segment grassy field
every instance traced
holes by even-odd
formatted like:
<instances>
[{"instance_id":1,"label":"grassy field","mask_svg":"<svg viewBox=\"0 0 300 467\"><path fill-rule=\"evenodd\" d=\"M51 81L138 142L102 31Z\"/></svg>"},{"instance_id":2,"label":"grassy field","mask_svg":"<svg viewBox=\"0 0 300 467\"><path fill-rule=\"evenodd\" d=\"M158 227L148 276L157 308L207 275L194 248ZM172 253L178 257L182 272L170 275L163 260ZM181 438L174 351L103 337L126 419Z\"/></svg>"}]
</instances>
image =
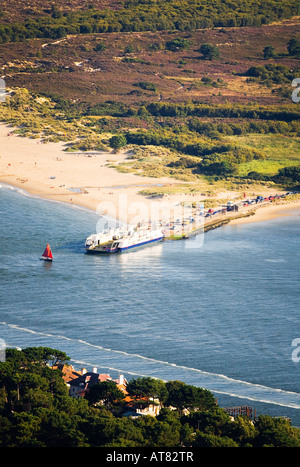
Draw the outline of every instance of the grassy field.
<instances>
[{"instance_id":1,"label":"grassy field","mask_svg":"<svg viewBox=\"0 0 300 467\"><path fill-rule=\"evenodd\" d=\"M283 135L272 135L250 134L252 135L240 136L231 136L227 137L230 141L247 148L253 148L259 150L266 158L262 160L255 160L239 165L239 175L246 176L249 172L254 171L270 176L275 175L278 171L280 169L287 166L294 166L299 164L300 160L300 137L291 137Z\"/></svg>"}]
</instances>

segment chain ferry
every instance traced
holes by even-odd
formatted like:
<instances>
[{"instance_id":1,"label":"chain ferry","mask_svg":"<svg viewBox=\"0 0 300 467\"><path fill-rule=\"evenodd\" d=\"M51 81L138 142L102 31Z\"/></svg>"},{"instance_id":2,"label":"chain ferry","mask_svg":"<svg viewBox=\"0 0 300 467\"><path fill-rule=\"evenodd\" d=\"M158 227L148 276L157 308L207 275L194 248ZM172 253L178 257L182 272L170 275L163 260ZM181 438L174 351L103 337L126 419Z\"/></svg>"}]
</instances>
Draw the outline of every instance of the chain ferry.
<instances>
[{"instance_id":1,"label":"chain ferry","mask_svg":"<svg viewBox=\"0 0 300 467\"><path fill-rule=\"evenodd\" d=\"M164 234L162 230L158 228L142 228L135 226L130 227L111 229L95 234L90 235L86 240L85 245L86 252L91 253L112 253L123 252L137 248L148 246L162 241L164 237Z\"/></svg>"}]
</instances>

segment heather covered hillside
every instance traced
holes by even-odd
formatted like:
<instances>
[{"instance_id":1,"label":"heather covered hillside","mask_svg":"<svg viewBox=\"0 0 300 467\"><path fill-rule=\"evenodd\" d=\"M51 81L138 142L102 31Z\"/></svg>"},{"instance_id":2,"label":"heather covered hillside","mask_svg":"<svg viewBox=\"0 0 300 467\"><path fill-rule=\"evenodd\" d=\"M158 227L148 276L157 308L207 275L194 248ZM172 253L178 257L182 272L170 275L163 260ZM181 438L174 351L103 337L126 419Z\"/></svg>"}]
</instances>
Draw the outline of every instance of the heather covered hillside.
<instances>
[{"instance_id":1,"label":"heather covered hillside","mask_svg":"<svg viewBox=\"0 0 300 467\"><path fill-rule=\"evenodd\" d=\"M22 6L15 2L2 2L0 22L0 71L9 89L23 88L28 90L34 102L37 96L52 100L47 112L66 129L64 139L73 140L73 124L80 121L82 134L76 147L95 148L94 140L101 138L101 148L106 146L112 134L122 134L129 145L154 146L162 150L172 150L183 178L231 177L230 183L243 184L245 178L250 182L268 183L278 170L288 166L297 166L299 158L299 105L292 101L293 81L300 73L299 7L297 2L275 1L260 2L242 1L229 2L194 0L184 2L151 0L77 2L41 2L33 0ZM46 135L43 126L45 109L27 108L17 97L9 108L2 106L2 119L23 125L23 135ZM174 158L150 158L150 174L170 172L168 164L174 163ZM61 138L51 126L48 121L47 137ZM139 172L139 157L133 166L123 168ZM193 157L188 162L182 156Z\"/></svg>"}]
</instances>

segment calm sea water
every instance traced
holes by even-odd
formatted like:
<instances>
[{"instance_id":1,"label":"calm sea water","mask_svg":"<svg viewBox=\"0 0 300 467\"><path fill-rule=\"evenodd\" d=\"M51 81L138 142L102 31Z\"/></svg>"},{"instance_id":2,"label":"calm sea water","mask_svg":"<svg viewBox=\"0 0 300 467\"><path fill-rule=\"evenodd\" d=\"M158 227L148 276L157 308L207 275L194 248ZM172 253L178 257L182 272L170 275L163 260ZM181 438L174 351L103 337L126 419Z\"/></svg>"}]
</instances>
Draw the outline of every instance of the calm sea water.
<instances>
[{"instance_id":1,"label":"calm sea water","mask_svg":"<svg viewBox=\"0 0 300 467\"><path fill-rule=\"evenodd\" d=\"M184 241L169 241L131 253L107 256L84 254L84 239L96 229L98 217L87 210L33 197L19 190L3 185L0 189L0 204L1 220L0 243L1 256L0 273L1 283L0 336L9 347L47 346L66 351L76 369L97 367L99 372L109 372L113 377L122 372L128 379L134 376L149 376L167 380L179 380L211 390L222 406L250 405L259 413L291 416L294 425L300 426L300 363L292 360L293 340L300 337L299 298L299 212L268 222L226 227L205 234L203 245ZM38 261L48 241L54 256L53 264Z\"/></svg>"}]
</instances>

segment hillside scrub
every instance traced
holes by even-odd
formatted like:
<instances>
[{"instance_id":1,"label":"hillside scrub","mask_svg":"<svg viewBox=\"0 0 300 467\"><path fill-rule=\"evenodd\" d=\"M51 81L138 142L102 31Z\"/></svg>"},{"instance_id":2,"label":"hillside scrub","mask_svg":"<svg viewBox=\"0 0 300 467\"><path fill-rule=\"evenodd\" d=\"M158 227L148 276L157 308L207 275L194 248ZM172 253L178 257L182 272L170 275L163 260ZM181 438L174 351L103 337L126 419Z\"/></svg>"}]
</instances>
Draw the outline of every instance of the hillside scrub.
<instances>
[{"instance_id":1,"label":"hillside scrub","mask_svg":"<svg viewBox=\"0 0 300 467\"><path fill-rule=\"evenodd\" d=\"M31 19L29 15L21 22L16 22L9 24L5 22L5 14L2 15L2 23L0 27L0 43L23 41L32 38L44 38L59 39L64 37L68 34L80 34L122 32L172 30L185 31L205 28L220 27L233 27L260 26L279 19L288 18L299 14L299 3L295 0L283 0L279 3L274 0L255 1L250 0L246 3L242 0L236 0L234 10L231 2L218 0L212 3L207 0L191 0L187 3L176 0L165 1L159 0L155 3L151 0L127 0L121 8L116 10L107 8L102 10L91 8L85 10L69 11L64 11L58 7L49 11L50 14Z\"/></svg>"}]
</instances>

